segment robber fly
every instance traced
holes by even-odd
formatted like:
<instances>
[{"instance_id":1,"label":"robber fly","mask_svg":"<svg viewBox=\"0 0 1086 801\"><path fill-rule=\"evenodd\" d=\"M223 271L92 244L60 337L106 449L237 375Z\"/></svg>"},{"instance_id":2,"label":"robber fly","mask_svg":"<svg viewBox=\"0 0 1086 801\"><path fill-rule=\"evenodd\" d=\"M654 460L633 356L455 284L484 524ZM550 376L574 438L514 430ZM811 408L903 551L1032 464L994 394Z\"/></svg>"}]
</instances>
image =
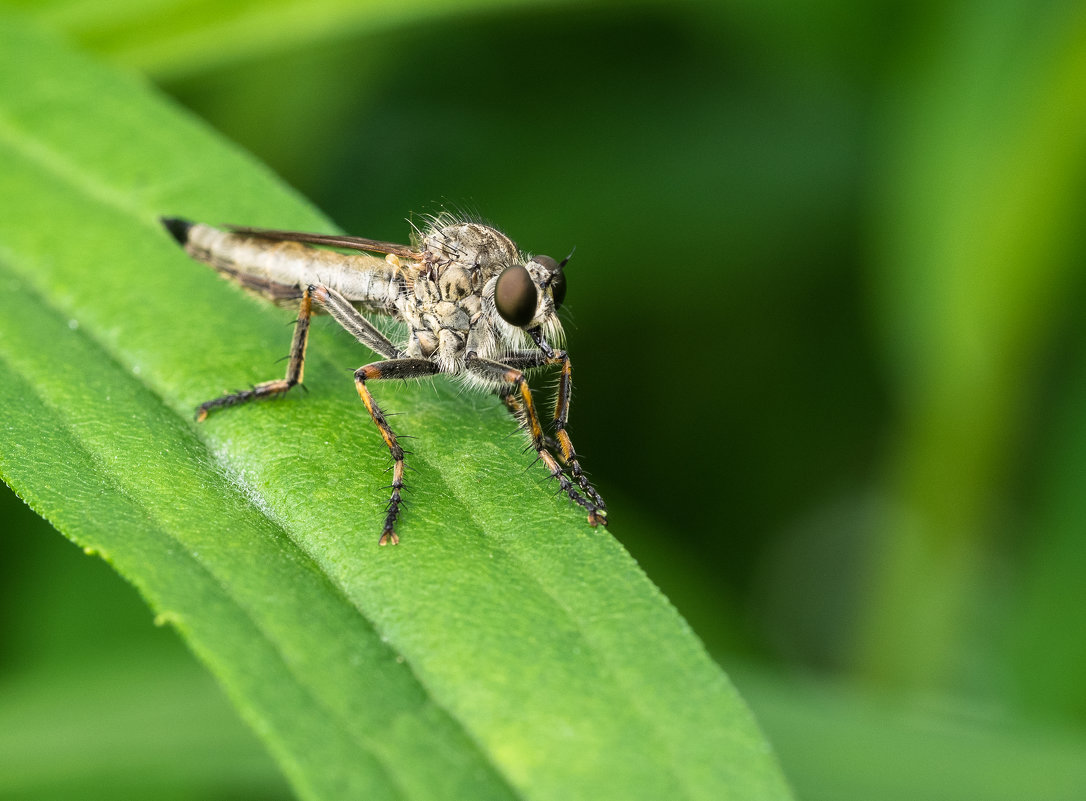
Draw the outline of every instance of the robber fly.
<instances>
[{"instance_id":1,"label":"robber fly","mask_svg":"<svg viewBox=\"0 0 1086 801\"><path fill-rule=\"evenodd\" d=\"M217 228L177 218L162 218L162 224L191 257L206 263L245 288L280 305L299 306L285 377L204 402L197 409L197 420L203 421L213 410L283 395L301 382L311 314L327 312L356 339L383 359L360 367L353 375L357 391L393 457L391 492L379 545L398 544L395 526L403 502L405 452L371 392L368 383L383 379L425 378L444 372L472 387L496 393L521 424L543 464L570 499L586 509L590 525L607 524L605 504L584 473L566 430L571 388L571 364L566 352L551 345L560 344L563 330L556 314L566 296L566 262L522 253L510 238L486 224L438 215L422 230L416 229L410 246L363 238L244 227ZM561 366L551 434L544 433L524 371L549 365ZM397 346L360 312L387 315L407 325L407 340ZM357 251L348 254L314 245Z\"/></svg>"}]
</instances>

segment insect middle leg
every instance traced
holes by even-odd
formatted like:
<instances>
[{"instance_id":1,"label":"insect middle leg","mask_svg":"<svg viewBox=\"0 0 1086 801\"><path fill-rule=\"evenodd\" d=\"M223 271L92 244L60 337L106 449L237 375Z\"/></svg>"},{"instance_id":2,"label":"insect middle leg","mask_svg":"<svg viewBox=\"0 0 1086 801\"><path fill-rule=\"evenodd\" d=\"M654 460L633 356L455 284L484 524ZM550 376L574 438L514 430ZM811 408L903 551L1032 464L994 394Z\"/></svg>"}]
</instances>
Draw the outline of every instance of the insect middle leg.
<instances>
[{"instance_id":1,"label":"insect middle leg","mask_svg":"<svg viewBox=\"0 0 1086 801\"><path fill-rule=\"evenodd\" d=\"M316 301L347 331L372 350L387 357L385 361L374 362L358 369L354 374L357 391L386 444L393 459L393 478L390 487L392 491L385 521L379 541L379 545L398 544L399 540L393 529L403 503L402 492L404 485L404 452L386 417L373 397L366 383L373 380L418 378L435 375L440 370L436 364L426 359L404 358L391 342L348 301L336 291L320 285L309 285L308 290Z\"/></svg>"},{"instance_id":2,"label":"insect middle leg","mask_svg":"<svg viewBox=\"0 0 1086 801\"><path fill-rule=\"evenodd\" d=\"M295 386L302 382L305 355L312 312L312 298L309 288L302 295L297 319L295 325L285 378L262 382L247 390L227 394L203 403L197 408L196 417L197 421L204 421L212 410L241 404L254 400L281 396Z\"/></svg>"},{"instance_id":3,"label":"insect middle leg","mask_svg":"<svg viewBox=\"0 0 1086 801\"><path fill-rule=\"evenodd\" d=\"M519 351L503 361L508 365L522 370L552 364L561 364L558 391L556 398L552 424L555 433L554 448L557 452L558 457L569 469L570 474L584 493L598 506L601 512L606 512L606 505L602 498L589 481L581 466L577 455L566 429L568 420L572 383L572 370L568 354L564 351L555 351L553 356L549 357L539 351ZM514 395L507 395L502 397L507 406L518 418L520 411ZM551 441L548 437L546 444L550 445Z\"/></svg>"},{"instance_id":4,"label":"insect middle leg","mask_svg":"<svg viewBox=\"0 0 1086 801\"><path fill-rule=\"evenodd\" d=\"M502 387L503 397L515 393L516 399L512 405L507 399L506 405L522 414L525 428L538 455L567 496L588 511L588 522L593 526L607 523L605 507L594 499L584 497L567 477L558 461L548 448L535 407L532 394L522 370L502 363L481 358L470 352L465 358L465 364L468 369Z\"/></svg>"},{"instance_id":5,"label":"insect middle leg","mask_svg":"<svg viewBox=\"0 0 1086 801\"><path fill-rule=\"evenodd\" d=\"M404 486L404 452L385 416L367 387L367 381L386 379L397 379L420 378L434 375L440 370L436 364L426 359L405 358L376 362L359 368L355 373L355 381L357 390L387 446L393 459L393 478L390 487L392 492L387 509L387 514L378 545L398 544L399 540L393 528L402 503L401 492Z\"/></svg>"}]
</instances>

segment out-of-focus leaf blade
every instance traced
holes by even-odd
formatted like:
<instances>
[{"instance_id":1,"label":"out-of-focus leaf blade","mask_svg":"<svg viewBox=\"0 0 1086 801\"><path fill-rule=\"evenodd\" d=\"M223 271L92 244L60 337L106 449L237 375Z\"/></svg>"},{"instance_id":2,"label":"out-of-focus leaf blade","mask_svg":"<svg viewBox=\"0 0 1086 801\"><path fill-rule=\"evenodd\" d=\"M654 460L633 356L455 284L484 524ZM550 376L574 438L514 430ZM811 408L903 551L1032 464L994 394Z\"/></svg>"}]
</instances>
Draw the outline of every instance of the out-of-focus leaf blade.
<instances>
[{"instance_id":1,"label":"out-of-focus leaf blade","mask_svg":"<svg viewBox=\"0 0 1086 801\"><path fill-rule=\"evenodd\" d=\"M1037 357L1049 339L1076 271L1071 255L1080 236L1081 177L1086 169L1086 12L1080 4L1037 5L1018 1L950 6L927 38L919 37L883 107L883 173L880 177L878 311L897 391L901 417L887 472L891 511L881 529L887 538L872 580L860 650L865 672L895 682L938 686L960 669L960 644L967 641L978 598L984 596L986 539L999 521L1005 482L1028 402Z\"/></svg>"},{"instance_id":2,"label":"out-of-focus leaf blade","mask_svg":"<svg viewBox=\"0 0 1086 801\"><path fill-rule=\"evenodd\" d=\"M1074 727L1047 726L1008 716L976 715L970 706L932 704L929 709L896 695L882 696L842 684L752 670L739 670L734 677L773 740L798 796L808 801L914 801L1013 801L1034 797L1054 801L1077 801L1086 787L1086 763L1082 758L1086 736Z\"/></svg>"},{"instance_id":3,"label":"out-of-focus leaf blade","mask_svg":"<svg viewBox=\"0 0 1086 801\"><path fill-rule=\"evenodd\" d=\"M1086 539L1081 522L1086 518L1086 497L1082 491L1086 462L1086 370L1081 362L1055 419L1052 440L1046 444L1044 468L1039 477L1040 495L1039 511L1030 528L1030 549L1015 615L1011 618L1008 633L1016 690L1020 697L1052 716L1086 721L1086 581ZM1077 348L1080 359L1084 348Z\"/></svg>"},{"instance_id":4,"label":"out-of-focus leaf blade","mask_svg":"<svg viewBox=\"0 0 1086 801\"><path fill-rule=\"evenodd\" d=\"M162 77L201 71L283 49L294 48L354 34L375 33L427 18L483 13L529 3L504 0L409 0L368 0L360 3L349 0L236 0L227 3L198 0L123 0L111 4L90 0L61 0L27 7L44 23L64 32L85 47L117 63ZM548 0L552 5L567 4L569 0Z\"/></svg>"}]
</instances>

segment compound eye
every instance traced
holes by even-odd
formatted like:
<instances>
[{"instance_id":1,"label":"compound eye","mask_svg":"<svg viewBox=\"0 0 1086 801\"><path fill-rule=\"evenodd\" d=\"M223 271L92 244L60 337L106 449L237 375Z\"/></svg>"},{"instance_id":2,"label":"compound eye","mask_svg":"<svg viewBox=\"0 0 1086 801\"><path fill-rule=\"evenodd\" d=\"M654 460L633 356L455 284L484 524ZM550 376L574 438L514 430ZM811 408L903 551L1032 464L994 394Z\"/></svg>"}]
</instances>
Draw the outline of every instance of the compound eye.
<instances>
[{"instance_id":1,"label":"compound eye","mask_svg":"<svg viewBox=\"0 0 1086 801\"><path fill-rule=\"evenodd\" d=\"M533 257L532 261L544 268L547 272L551 274L551 279L548 285L551 287L554 304L556 310L560 308L564 300L566 293L566 280L558 262L550 256L542 255L538 255Z\"/></svg>"},{"instance_id":2,"label":"compound eye","mask_svg":"<svg viewBox=\"0 0 1086 801\"><path fill-rule=\"evenodd\" d=\"M533 261L541 266L549 272L552 273L558 269L558 264L556 260L549 256L543 255L537 255L531 260Z\"/></svg>"},{"instance_id":3,"label":"compound eye","mask_svg":"<svg viewBox=\"0 0 1086 801\"><path fill-rule=\"evenodd\" d=\"M513 265L505 269L500 275L496 283L494 300L499 315L510 324L522 328L529 323L535 315L538 297L537 289L527 269L521 265Z\"/></svg>"},{"instance_id":4,"label":"compound eye","mask_svg":"<svg viewBox=\"0 0 1086 801\"><path fill-rule=\"evenodd\" d=\"M560 309L565 298L567 289L567 284L564 271L555 275L550 284L555 310Z\"/></svg>"}]
</instances>

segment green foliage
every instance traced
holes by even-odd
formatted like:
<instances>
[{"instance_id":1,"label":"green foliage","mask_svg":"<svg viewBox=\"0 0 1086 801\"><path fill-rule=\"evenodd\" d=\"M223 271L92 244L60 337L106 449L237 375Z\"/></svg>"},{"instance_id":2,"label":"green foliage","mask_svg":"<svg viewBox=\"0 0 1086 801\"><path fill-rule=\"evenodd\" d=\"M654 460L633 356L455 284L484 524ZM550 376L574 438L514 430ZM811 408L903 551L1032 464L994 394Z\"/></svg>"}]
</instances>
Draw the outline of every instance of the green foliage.
<instances>
[{"instance_id":1,"label":"green foliage","mask_svg":"<svg viewBox=\"0 0 1086 801\"><path fill-rule=\"evenodd\" d=\"M529 3L524 0L411 0L367 0L361 3L350 0L236 0L227 4L193 0L119 0L110 4L91 0L56 0L47 4L31 4L37 18L117 63L163 76L199 72L276 53L286 48L325 43L355 34L381 32L425 19L432 24L448 17L460 17L498 9L508 14ZM545 5L561 6L569 1L549 0Z\"/></svg>"},{"instance_id":2,"label":"green foliage","mask_svg":"<svg viewBox=\"0 0 1086 801\"><path fill-rule=\"evenodd\" d=\"M456 397L445 384L377 388L404 433L419 435L401 553L373 548L387 460L350 387L350 371L369 356L332 327L317 327L307 379L311 394L190 424L191 405L227 389L281 374L290 315L260 308L175 251L152 219L162 211L215 221L332 229L327 219L283 195L284 181L351 233L401 240L405 215L464 205L490 218L531 251L560 254L577 245L565 318L576 379L570 431L612 510L612 530L736 679L802 799L1082 799L1086 698L1085 496L1086 230L1080 224L1086 196L1086 7L1082 3L972 0L910 5L889 2L565 3L132 0L9 0L101 62L141 73L215 129L214 152L235 141L282 179L240 155L190 160L209 138L157 103L115 101L116 76L74 58L0 73L1 264L23 296L3 301L5 314L30 325L8 362L2 421L81 437L63 467L85 455L99 475L120 448L140 458L144 477L164 457L141 437L110 438L95 427L107 412L88 402L73 417L42 393L95 382L80 369L33 374L47 330L111 359L110 387L130 432L150 430L118 386L155 398L172 437L169 487L117 487L143 511L145 493L176 497L207 465L220 481L187 495L226 498L213 514L250 510L256 534L298 544L300 563L349 587L346 610L423 608L430 616L369 621L381 642L371 659L401 658L425 694L516 665L521 686L550 687L530 655L483 632L476 655L449 639L465 615L459 558L480 587L479 612L562 607L599 622L596 630L561 609L523 622L531 647L571 650L603 636L653 595L613 544L557 500L519 452L504 413L485 397ZM173 631L151 628L125 585L86 578L106 572L98 559L57 558L15 516L0 569L2 655L0 729L56 713L50 698L64 699L75 731L88 730L103 706L70 690L73 664L145 687L149 651ZM626 657L654 687L637 695L635 678L615 674L593 708L638 696L625 715L656 720L645 699L683 707L660 647ZM220 795L265 796L271 781L219 768L189 771L149 770L145 796L206 797L221 770ZM93 738L66 776L101 778L88 762L116 741L109 784L128 788L153 750L136 714L130 729ZM193 709L240 760L257 748L239 727L225 730L206 689ZM478 708L461 730L485 767L498 721ZM191 740L199 720L172 729L162 751L214 765ZM203 558L237 541L216 530L161 559ZM46 761L14 750L25 769L8 793L26 798ZM524 733L545 727L554 710L528 692ZM70 487L46 482L81 527L116 528L62 499ZM0 444L0 465L35 462L36 449ZM158 703L168 709L184 677L164 668ZM83 93L81 116L59 118L49 103ZM586 597L600 572L630 597ZM181 606L150 596L165 621L184 620ZM438 704L450 725L476 698ZM496 526L483 523L502 503L516 510ZM158 509L161 531L181 513ZM244 676L223 682L237 699ZM29 77L63 71L60 83Z\"/></svg>"},{"instance_id":3,"label":"green foliage","mask_svg":"<svg viewBox=\"0 0 1086 801\"><path fill-rule=\"evenodd\" d=\"M1 468L6 481L67 536L114 565L212 669L304 798L660 798L786 798L789 794L752 717L690 630L619 545L540 487L501 407L442 384L388 388L385 404L412 411L402 430L419 437L412 460L414 493L397 548L376 547L387 455L354 396L349 370L369 356L328 328L314 333L306 371L312 395L219 415L199 427L190 419L193 405L243 380L266 378L289 338L289 315L257 305L182 254L156 222L161 213L307 229L329 225L264 170L135 82L5 20L0 76L0 195L9 199L0 218L0 403L5 410Z\"/></svg>"},{"instance_id":4,"label":"green foliage","mask_svg":"<svg viewBox=\"0 0 1086 801\"><path fill-rule=\"evenodd\" d=\"M883 232L877 281L880 328L892 357L892 378L903 412L896 428L889 488L897 508L884 521L885 551L877 568L861 646L865 671L916 685L939 683L958 669L952 643L966 637L991 566L986 540L1005 502L1003 476L1012 470L1039 389L1035 377L1080 274L1082 178L1086 173L1086 12L1081 5L1038 9L1027 4L994 3L950 14L952 23L960 14L970 26L964 37L953 25L931 38L926 66L903 75L892 106L885 110L884 158L877 186L883 219L895 222Z\"/></svg>"}]
</instances>

